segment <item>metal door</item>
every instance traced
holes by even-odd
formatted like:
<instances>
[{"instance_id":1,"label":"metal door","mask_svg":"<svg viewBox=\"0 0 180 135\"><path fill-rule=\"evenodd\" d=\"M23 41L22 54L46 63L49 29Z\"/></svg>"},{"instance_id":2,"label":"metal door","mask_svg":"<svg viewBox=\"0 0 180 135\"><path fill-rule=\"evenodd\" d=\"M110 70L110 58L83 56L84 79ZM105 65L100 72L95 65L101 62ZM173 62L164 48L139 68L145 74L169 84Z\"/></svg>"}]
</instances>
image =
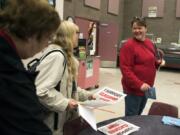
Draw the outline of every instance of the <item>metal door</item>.
<instances>
[{"instance_id":1,"label":"metal door","mask_svg":"<svg viewBox=\"0 0 180 135\"><path fill-rule=\"evenodd\" d=\"M112 23L100 23L99 27L99 31L98 48L98 55L100 56L101 62L101 67L116 67L117 63L117 50L118 45L119 29L118 24Z\"/></svg>"}]
</instances>

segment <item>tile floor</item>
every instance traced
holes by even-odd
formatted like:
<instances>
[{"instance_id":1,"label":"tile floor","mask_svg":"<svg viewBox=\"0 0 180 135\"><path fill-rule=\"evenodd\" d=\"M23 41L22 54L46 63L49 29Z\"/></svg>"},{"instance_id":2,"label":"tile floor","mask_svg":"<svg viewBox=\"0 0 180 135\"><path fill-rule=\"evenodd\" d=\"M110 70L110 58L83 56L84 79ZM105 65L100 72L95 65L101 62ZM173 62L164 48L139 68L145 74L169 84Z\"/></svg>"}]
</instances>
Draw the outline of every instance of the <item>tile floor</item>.
<instances>
[{"instance_id":1,"label":"tile floor","mask_svg":"<svg viewBox=\"0 0 180 135\"><path fill-rule=\"evenodd\" d=\"M179 117L180 115L180 70L165 69L161 69L161 70L157 72L156 80L155 85L157 92L157 100L155 101L159 101L175 105L179 108ZM100 68L100 78L99 83L100 87L98 88L102 88L103 86L107 86L114 89L121 91L122 91L121 80L120 82L121 74L119 68ZM103 109L107 109L113 111L114 113L103 112L98 110L95 111L95 113L97 121L98 122L108 119L116 117L124 116L124 100L121 101L121 102L111 106L105 107L103 107ZM150 107L150 106L154 100L149 99L145 108L143 114L146 115Z\"/></svg>"}]
</instances>

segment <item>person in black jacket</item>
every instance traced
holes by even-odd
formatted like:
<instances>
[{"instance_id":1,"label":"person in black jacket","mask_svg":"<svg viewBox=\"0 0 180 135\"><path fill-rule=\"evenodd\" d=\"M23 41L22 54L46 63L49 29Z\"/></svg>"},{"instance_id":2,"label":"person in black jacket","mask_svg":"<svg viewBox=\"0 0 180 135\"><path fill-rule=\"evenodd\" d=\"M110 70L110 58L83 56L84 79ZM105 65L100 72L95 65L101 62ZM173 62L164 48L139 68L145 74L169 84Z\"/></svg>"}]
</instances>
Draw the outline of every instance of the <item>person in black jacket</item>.
<instances>
[{"instance_id":1,"label":"person in black jacket","mask_svg":"<svg viewBox=\"0 0 180 135\"><path fill-rule=\"evenodd\" d=\"M52 134L48 127L43 123L43 113L44 109L40 103L36 95L36 89L34 83L36 73L30 73L26 71L21 60L32 56L41 50L48 45L49 39L56 30L60 24L60 19L58 14L53 7L52 7L44 0L9 0L3 10L0 9L0 74L0 134L3 135L50 135Z\"/></svg>"}]
</instances>

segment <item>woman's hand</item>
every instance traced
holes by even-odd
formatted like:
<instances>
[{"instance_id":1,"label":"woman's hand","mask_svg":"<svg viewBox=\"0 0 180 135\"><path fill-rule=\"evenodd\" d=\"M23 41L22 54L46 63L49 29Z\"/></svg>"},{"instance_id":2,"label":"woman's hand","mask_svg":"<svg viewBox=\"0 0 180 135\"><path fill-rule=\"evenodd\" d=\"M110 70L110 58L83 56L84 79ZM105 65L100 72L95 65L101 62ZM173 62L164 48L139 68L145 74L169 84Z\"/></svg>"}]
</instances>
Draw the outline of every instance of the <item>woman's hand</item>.
<instances>
[{"instance_id":1,"label":"woman's hand","mask_svg":"<svg viewBox=\"0 0 180 135\"><path fill-rule=\"evenodd\" d=\"M70 99L68 105L69 110L70 109L74 109L78 107L78 102L76 100L72 99Z\"/></svg>"},{"instance_id":2,"label":"woman's hand","mask_svg":"<svg viewBox=\"0 0 180 135\"><path fill-rule=\"evenodd\" d=\"M165 66L165 62L166 63L164 59L162 59L161 62L160 66Z\"/></svg>"},{"instance_id":3,"label":"woman's hand","mask_svg":"<svg viewBox=\"0 0 180 135\"><path fill-rule=\"evenodd\" d=\"M141 86L140 90L143 91L147 91L150 87L151 86L146 83L143 83Z\"/></svg>"},{"instance_id":4,"label":"woman's hand","mask_svg":"<svg viewBox=\"0 0 180 135\"><path fill-rule=\"evenodd\" d=\"M158 63L160 67L165 66L165 62L166 63L164 59L159 59L161 60L157 60L157 64Z\"/></svg>"}]
</instances>

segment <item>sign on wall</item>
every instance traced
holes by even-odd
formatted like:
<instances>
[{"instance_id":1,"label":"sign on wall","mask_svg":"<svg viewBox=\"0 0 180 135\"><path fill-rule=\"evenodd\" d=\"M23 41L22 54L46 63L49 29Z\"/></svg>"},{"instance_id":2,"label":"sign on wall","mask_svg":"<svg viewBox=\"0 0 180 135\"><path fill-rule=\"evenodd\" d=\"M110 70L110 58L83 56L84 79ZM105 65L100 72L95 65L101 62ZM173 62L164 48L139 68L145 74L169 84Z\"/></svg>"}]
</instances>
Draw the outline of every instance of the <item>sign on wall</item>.
<instances>
[{"instance_id":1,"label":"sign on wall","mask_svg":"<svg viewBox=\"0 0 180 135\"><path fill-rule=\"evenodd\" d=\"M142 16L147 17L163 17L164 15L164 0L143 0L142 15Z\"/></svg>"},{"instance_id":2,"label":"sign on wall","mask_svg":"<svg viewBox=\"0 0 180 135\"><path fill-rule=\"evenodd\" d=\"M148 8L148 17L157 17L157 6L151 6L149 7Z\"/></svg>"}]
</instances>

